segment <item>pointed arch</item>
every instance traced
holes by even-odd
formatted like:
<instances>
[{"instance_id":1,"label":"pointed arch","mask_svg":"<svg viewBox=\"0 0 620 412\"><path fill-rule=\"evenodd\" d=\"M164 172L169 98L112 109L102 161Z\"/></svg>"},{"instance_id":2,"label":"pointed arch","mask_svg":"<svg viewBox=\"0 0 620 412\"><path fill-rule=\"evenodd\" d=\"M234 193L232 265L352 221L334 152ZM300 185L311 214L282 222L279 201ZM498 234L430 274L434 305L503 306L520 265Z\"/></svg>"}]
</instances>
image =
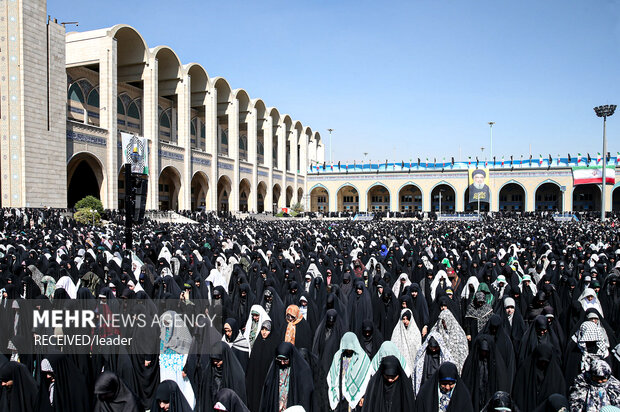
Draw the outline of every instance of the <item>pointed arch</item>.
<instances>
[{"instance_id":1,"label":"pointed arch","mask_svg":"<svg viewBox=\"0 0 620 412\"><path fill-rule=\"evenodd\" d=\"M210 188L208 175L203 171L196 171L193 175L191 181L191 206L192 210L206 209L208 204L208 197Z\"/></svg>"},{"instance_id":2,"label":"pointed arch","mask_svg":"<svg viewBox=\"0 0 620 412\"><path fill-rule=\"evenodd\" d=\"M441 212L454 212L456 209L456 197L458 192L454 186L450 183L444 180L438 182L432 187L430 192L431 200L431 211L439 211L441 208ZM449 192L445 194L445 195L438 190L440 186L446 186L451 190L452 194ZM440 208L439 203L442 203Z\"/></svg>"},{"instance_id":3,"label":"pointed arch","mask_svg":"<svg viewBox=\"0 0 620 412\"><path fill-rule=\"evenodd\" d=\"M524 185L517 181L512 179L503 184L499 189L497 193L498 203L499 210L513 210L524 211L527 204L527 191ZM523 199L520 198L518 193L511 193L511 198L504 200L503 201L502 192L505 188L507 190L511 185L519 187L523 193Z\"/></svg>"},{"instance_id":4,"label":"pointed arch","mask_svg":"<svg viewBox=\"0 0 620 412\"><path fill-rule=\"evenodd\" d=\"M163 168L160 173L158 179L159 201L159 210L178 210L179 206L179 195L182 189L182 175L176 167L170 165Z\"/></svg>"},{"instance_id":5,"label":"pointed arch","mask_svg":"<svg viewBox=\"0 0 620 412\"><path fill-rule=\"evenodd\" d=\"M565 193L561 190L562 186L557 181L550 179L546 179L537 185L534 191L534 210L538 211L541 210L549 210L561 212L564 208Z\"/></svg>"},{"instance_id":6,"label":"pointed arch","mask_svg":"<svg viewBox=\"0 0 620 412\"><path fill-rule=\"evenodd\" d=\"M422 189L419 185L412 181L408 181L402 185L398 188L398 192L399 211L404 212L422 211L424 194ZM402 192L408 187L415 188L408 192ZM415 194L419 191L419 196Z\"/></svg>"},{"instance_id":7,"label":"pointed arch","mask_svg":"<svg viewBox=\"0 0 620 412\"><path fill-rule=\"evenodd\" d=\"M68 207L72 207L79 200L88 195L101 199L104 205L106 204L106 195L105 190L106 172L103 163L95 154L84 151L73 154L67 163L67 199Z\"/></svg>"},{"instance_id":8,"label":"pointed arch","mask_svg":"<svg viewBox=\"0 0 620 412\"><path fill-rule=\"evenodd\" d=\"M359 211L360 199L359 201L360 195L359 189L353 184L347 182L339 187L336 192L337 204L337 208L339 212L346 212L355 213Z\"/></svg>"}]
</instances>

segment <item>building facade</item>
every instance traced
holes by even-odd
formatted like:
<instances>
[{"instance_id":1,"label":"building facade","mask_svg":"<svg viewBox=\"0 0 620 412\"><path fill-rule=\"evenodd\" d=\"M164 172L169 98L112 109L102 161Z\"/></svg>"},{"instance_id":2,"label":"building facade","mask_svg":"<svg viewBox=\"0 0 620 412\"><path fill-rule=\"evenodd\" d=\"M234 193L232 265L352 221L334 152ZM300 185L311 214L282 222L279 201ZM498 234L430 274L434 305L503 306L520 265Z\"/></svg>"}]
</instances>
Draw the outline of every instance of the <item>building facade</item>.
<instances>
[{"instance_id":1,"label":"building facade","mask_svg":"<svg viewBox=\"0 0 620 412\"><path fill-rule=\"evenodd\" d=\"M2 206L70 206L89 193L100 198L106 208L122 208L124 195L124 169L121 158L121 131L148 139L149 186L147 209L261 211L290 206L304 199L308 164L324 161L324 146L319 133L259 99L253 98L243 89L235 89L222 77L211 77L201 65L196 63L183 64L173 50L165 46L150 48L137 30L125 25L91 31L65 33L62 26L46 18L44 0L2 0L4 41L14 48L2 48L3 75L2 90L3 113L17 113L9 118L3 114L0 126L4 136L2 143Z\"/></svg>"},{"instance_id":2,"label":"building facade","mask_svg":"<svg viewBox=\"0 0 620 412\"><path fill-rule=\"evenodd\" d=\"M425 165L399 163L337 166L328 165L312 168L308 175L309 210L317 212L356 212L393 211L403 212L414 211L451 213L474 211L499 211L503 210L526 211L556 211L560 212L601 210L601 184L586 184L574 185L573 169L578 163L585 164L575 158L569 159L563 158L513 164L478 165L488 172L489 202L470 202L469 189L470 181L468 171L477 166L464 162L449 164ZM620 211L620 182L606 185L606 211ZM617 165L619 159L611 157L608 164ZM590 166L595 171L597 161L591 161Z\"/></svg>"}]
</instances>

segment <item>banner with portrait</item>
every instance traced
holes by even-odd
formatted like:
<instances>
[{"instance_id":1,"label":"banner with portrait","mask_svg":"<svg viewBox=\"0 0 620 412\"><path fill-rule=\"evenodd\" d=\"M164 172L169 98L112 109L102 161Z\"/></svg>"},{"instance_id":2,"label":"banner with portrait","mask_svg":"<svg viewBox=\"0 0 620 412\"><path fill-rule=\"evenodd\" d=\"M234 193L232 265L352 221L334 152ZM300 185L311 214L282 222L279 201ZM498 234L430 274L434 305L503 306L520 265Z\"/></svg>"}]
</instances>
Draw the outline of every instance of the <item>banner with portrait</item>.
<instances>
[{"instance_id":1,"label":"banner with portrait","mask_svg":"<svg viewBox=\"0 0 620 412\"><path fill-rule=\"evenodd\" d=\"M122 142L122 163L124 164L131 163L131 172L141 174L148 174L148 141L146 138L127 133L121 132Z\"/></svg>"},{"instance_id":2,"label":"banner with portrait","mask_svg":"<svg viewBox=\"0 0 620 412\"><path fill-rule=\"evenodd\" d=\"M469 194L469 203L490 202L489 173L489 168L472 168L468 170Z\"/></svg>"}]
</instances>

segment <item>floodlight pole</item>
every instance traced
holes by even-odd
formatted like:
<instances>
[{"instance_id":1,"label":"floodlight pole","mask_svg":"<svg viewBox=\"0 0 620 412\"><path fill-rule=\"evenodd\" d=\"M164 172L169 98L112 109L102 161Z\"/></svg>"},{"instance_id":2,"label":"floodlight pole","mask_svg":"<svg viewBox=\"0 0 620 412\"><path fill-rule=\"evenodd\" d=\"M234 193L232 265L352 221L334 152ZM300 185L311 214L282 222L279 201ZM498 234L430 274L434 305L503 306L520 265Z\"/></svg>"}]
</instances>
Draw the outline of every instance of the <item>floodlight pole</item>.
<instances>
[{"instance_id":1,"label":"floodlight pole","mask_svg":"<svg viewBox=\"0 0 620 412\"><path fill-rule=\"evenodd\" d=\"M612 116L614 113L617 105L604 105L593 108L595 112L598 117L603 117L603 156L602 173L602 177L601 216L601 221L605 222L606 196L606 161L607 153L606 130L606 120L608 116Z\"/></svg>"},{"instance_id":2,"label":"floodlight pole","mask_svg":"<svg viewBox=\"0 0 620 412\"><path fill-rule=\"evenodd\" d=\"M603 146L602 169L602 194L601 201L602 199L601 216L601 220L605 222L606 188L606 149L607 145L606 136L606 116L604 116L603 129Z\"/></svg>"},{"instance_id":3,"label":"floodlight pole","mask_svg":"<svg viewBox=\"0 0 620 412\"><path fill-rule=\"evenodd\" d=\"M490 127L490 155L492 162L493 160L493 166L491 167L495 168L495 159L493 155L493 138L492 127L496 123L492 121L488 122L488 123ZM493 192L495 192L495 177L493 173L493 178L489 180L493 183L492 184ZM489 211L491 211L491 199L489 199ZM499 209L499 200L498 202L498 211ZM490 173L490 168L489 171Z\"/></svg>"}]
</instances>

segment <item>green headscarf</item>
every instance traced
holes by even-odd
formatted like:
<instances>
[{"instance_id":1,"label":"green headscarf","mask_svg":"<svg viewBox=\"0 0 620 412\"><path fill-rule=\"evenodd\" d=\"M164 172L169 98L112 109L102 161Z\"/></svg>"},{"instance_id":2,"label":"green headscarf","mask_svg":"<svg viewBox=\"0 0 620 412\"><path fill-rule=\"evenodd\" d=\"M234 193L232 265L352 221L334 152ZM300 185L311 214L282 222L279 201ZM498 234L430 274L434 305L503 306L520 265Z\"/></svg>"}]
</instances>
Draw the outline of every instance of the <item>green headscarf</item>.
<instances>
[{"instance_id":1,"label":"green headscarf","mask_svg":"<svg viewBox=\"0 0 620 412\"><path fill-rule=\"evenodd\" d=\"M358 338L353 332L347 332L342 336L339 349L335 354L329 371L328 380L328 395L330 406L335 410L340 401L340 392L339 388L340 382L342 353L346 350L352 350L353 354L350 360L348 368L342 382L344 387L342 395L348 402L352 409L356 407L361 399L364 395L370 378L370 371L371 361L360 345Z\"/></svg>"},{"instance_id":2,"label":"green headscarf","mask_svg":"<svg viewBox=\"0 0 620 412\"><path fill-rule=\"evenodd\" d=\"M372 360L372 369L374 372L378 371L381 361L384 357L391 356L395 356L399 361L403 370L407 373L408 377L411 373L411 370L406 368L408 367L406 360L402 355L395 344L391 341L384 341L375 355Z\"/></svg>"},{"instance_id":3,"label":"green headscarf","mask_svg":"<svg viewBox=\"0 0 620 412\"><path fill-rule=\"evenodd\" d=\"M478 286L477 292L480 291L484 293L485 295L486 303L490 305L492 305L494 300L494 296L491 292L489 288L486 283L480 283L479 288Z\"/></svg>"}]
</instances>

